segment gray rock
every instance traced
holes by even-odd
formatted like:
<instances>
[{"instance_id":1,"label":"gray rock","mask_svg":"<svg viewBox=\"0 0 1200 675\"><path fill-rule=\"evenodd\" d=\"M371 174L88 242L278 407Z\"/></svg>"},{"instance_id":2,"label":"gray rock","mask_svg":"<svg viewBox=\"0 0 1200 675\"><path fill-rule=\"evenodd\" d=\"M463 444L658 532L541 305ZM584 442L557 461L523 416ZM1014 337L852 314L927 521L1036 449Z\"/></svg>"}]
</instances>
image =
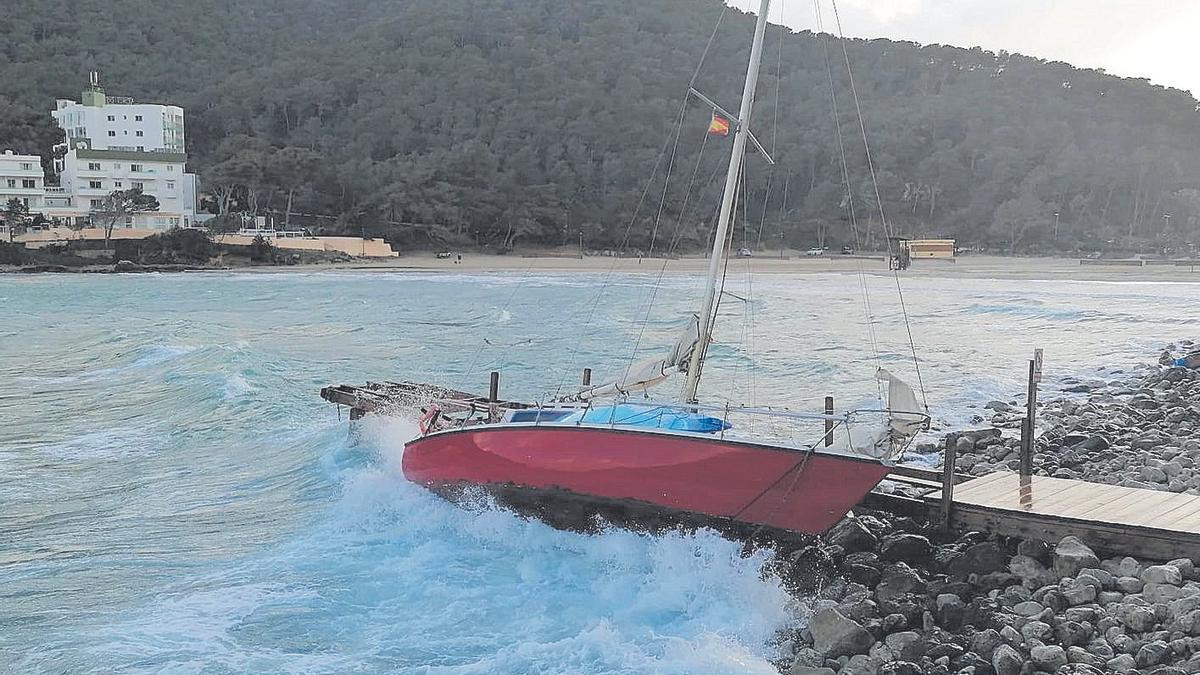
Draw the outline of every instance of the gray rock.
<instances>
[{"instance_id":1,"label":"gray rock","mask_svg":"<svg viewBox=\"0 0 1200 675\"><path fill-rule=\"evenodd\" d=\"M1073 577L1085 568L1098 567L1100 562L1096 554L1079 539L1073 536L1068 536L1061 540L1056 547L1053 555L1054 571L1058 577Z\"/></svg>"},{"instance_id":2,"label":"gray rock","mask_svg":"<svg viewBox=\"0 0 1200 675\"><path fill-rule=\"evenodd\" d=\"M1142 646L1135 656L1135 662L1138 668L1145 668L1164 663L1170 658L1172 651L1167 643L1160 641L1155 641Z\"/></svg>"},{"instance_id":3,"label":"gray rock","mask_svg":"<svg viewBox=\"0 0 1200 675\"><path fill-rule=\"evenodd\" d=\"M1012 558L1009 563L1009 571L1022 581L1022 585L1031 590L1037 589L1057 581L1058 577L1036 560L1027 556L1018 555Z\"/></svg>"},{"instance_id":4,"label":"gray rock","mask_svg":"<svg viewBox=\"0 0 1200 675\"><path fill-rule=\"evenodd\" d=\"M859 519L852 517L847 517L834 526L829 532L827 536L829 543L840 546L848 553L852 553L873 550L878 542L877 538Z\"/></svg>"},{"instance_id":5,"label":"gray rock","mask_svg":"<svg viewBox=\"0 0 1200 675\"><path fill-rule=\"evenodd\" d=\"M789 671L789 675L836 675L836 672L830 668L824 667L816 667L805 665L794 664Z\"/></svg>"},{"instance_id":6,"label":"gray rock","mask_svg":"<svg viewBox=\"0 0 1200 675\"><path fill-rule=\"evenodd\" d=\"M994 651L1001 645L1004 644L1004 640L995 629L989 628L978 632L971 636L969 642L970 650L985 660L990 660Z\"/></svg>"},{"instance_id":7,"label":"gray rock","mask_svg":"<svg viewBox=\"0 0 1200 675\"><path fill-rule=\"evenodd\" d=\"M818 611L812 618L809 628L813 636L814 648L829 658L859 654L864 654L875 642L875 638L860 624L844 616L835 609L828 608Z\"/></svg>"},{"instance_id":8,"label":"gray rock","mask_svg":"<svg viewBox=\"0 0 1200 675\"><path fill-rule=\"evenodd\" d=\"M883 539L880 546L880 559L896 562L908 562L929 560L933 547L925 536L903 533L888 536Z\"/></svg>"},{"instance_id":9,"label":"gray rock","mask_svg":"<svg viewBox=\"0 0 1200 675\"><path fill-rule=\"evenodd\" d=\"M1026 641L1033 640L1044 642L1052 640L1054 636L1054 632L1051 626L1041 621L1034 620L1026 623L1020 628L1020 633Z\"/></svg>"},{"instance_id":10,"label":"gray rock","mask_svg":"<svg viewBox=\"0 0 1200 675\"><path fill-rule=\"evenodd\" d=\"M1106 660L1089 652L1081 646L1071 646L1066 649L1067 660L1071 663L1084 664L1103 669L1106 664Z\"/></svg>"},{"instance_id":11,"label":"gray rock","mask_svg":"<svg viewBox=\"0 0 1200 675\"><path fill-rule=\"evenodd\" d=\"M991 660L992 666L997 675L1020 675L1024 663L1024 660L1018 651L1005 643L995 649Z\"/></svg>"},{"instance_id":12,"label":"gray rock","mask_svg":"<svg viewBox=\"0 0 1200 675\"><path fill-rule=\"evenodd\" d=\"M1139 577L1125 576L1123 577L1117 577L1115 583L1116 589L1126 594L1136 593L1140 593L1144 585Z\"/></svg>"},{"instance_id":13,"label":"gray rock","mask_svg":"<svg viewBox=\"0 0 1200 675\"><path fill-rule=\"evenodd\" d=\"M1030 659L1034 666L1040 671L1053 673L1068 663L1066 652L1062 647L1055 645L1047 645L1045 646L1035 646L1030 651Z\"/></svg>"},{"instance_id":14,"label":"gray rock","mask_svg":"<svg viewBox=\"0 0 1200 675\"><path fill-rule=\"evenodd\" d=\"M923 593L925 589L925 584L915 570L903 563L898 563L887 568L884 572L880 581L875 590L876 600L883 602L891 601L910 593Z\"/></svg>"},{"instance_id":15,"label":"gray rock","mask_svg":"<svg viewBox=\"0 0 1200 675\"><path fill-rule=\"evenodd\" d=\"M1154 629L1157 624L1157 618L1153 610L1145 607L1125 605L1122 609L1122 611L1119 617L1122 623L1131 630L1141 633L1147 632ZM1111 637L1108 642L1113 643Z\"/></svg>"},{"instance_id":16,"label":"gray rock","mask_svg":"<svg viewBox=\"0 0 1200 675\"><path fill-rule=\"evenodd\" d=\"M1182 578L1186 580L1196 578L1196 568L1195 564L1191 559L1185 558L1169 561L1167 565L1176 567L1180 570Z\"/></svg>"},{"instance_id":17,"label":"gray rock","mask_svg":"<svg viewBox=\"0 0 1200 675\"><path fill-rule=\"evenodd\" d=\"M1134 657L1128 654L1121 654L1107 661L1106 668L1111 672L1128 672L1136 670L1137 666Z\"/></svg>"},{"instance_id":18,"label":"gray rock","mask_svg":"<svg viewBox=\"0 0 1200 675\"><path fill-rule=\"evenodd\" d=\"M1094 585L1081 582L1079 579L1064 579L1060 584L1059 589L1070 605L1075 606L1093 602L1097 596L1099 582L1097 581Z\"/></svg>"},{"instance_id":19,"label":"gray rock","mask_svg":"<svg viewBox=\"0 0 1200 675\"><path fill-rule=\"evenodd\" d=\"M1169 584L1177 586L1181 584L1183 580L1182 573L1179 567L1172 565L1158 565L1147 567L1141 574L1142 581L1146 584Z\"/></svg>"},{"instance_id":20,"label":"gray rock","mask_svg":"<svg viewBox=\"0 0 1200 675\"><path fill-rule=\"evenodd\" d=\"M1170 584L1160 583L1146 583L1143 588L1142 595L1147 601L1157 604L1165 604L1179 599L1184 596L1184 591L1178 586Z\"/></svg>"},{"instance_id":21,"label":"gray rock","mask_svg":"<svg viewBox=\"0 0 1200 675\"><path fill-rule=\"evenodd\" d=\"M1012 608L1014 613L1020 616L1029 617L1034 617L1041 614L1045 610L1044 606L1037 602L1031 600L1018 603Z\"/></svg>"}]
</instances>

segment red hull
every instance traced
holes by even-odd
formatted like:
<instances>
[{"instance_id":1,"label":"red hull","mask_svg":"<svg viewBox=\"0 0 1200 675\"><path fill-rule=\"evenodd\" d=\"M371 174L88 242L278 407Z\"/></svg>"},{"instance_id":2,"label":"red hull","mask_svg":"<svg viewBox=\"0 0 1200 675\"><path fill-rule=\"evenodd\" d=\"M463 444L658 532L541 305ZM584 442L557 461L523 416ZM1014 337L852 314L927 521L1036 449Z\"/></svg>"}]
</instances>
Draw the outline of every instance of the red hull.
<instances>
[{"instance_id":1,"label":"red hull","mask_svg":"<svg viewBox=\"0 0 1200 675\"><path fill-rule=\"evenodd\" d=\"M473 485L559 491L610 500L632 502L805 533L820 534L837 522L889 473L888 465L870 459L781 448L715 437L601 427L500 425L461 429L433 434L408 442L403 458L403 471L408 480L431 487Z\"/></svg>"}]
</instances>

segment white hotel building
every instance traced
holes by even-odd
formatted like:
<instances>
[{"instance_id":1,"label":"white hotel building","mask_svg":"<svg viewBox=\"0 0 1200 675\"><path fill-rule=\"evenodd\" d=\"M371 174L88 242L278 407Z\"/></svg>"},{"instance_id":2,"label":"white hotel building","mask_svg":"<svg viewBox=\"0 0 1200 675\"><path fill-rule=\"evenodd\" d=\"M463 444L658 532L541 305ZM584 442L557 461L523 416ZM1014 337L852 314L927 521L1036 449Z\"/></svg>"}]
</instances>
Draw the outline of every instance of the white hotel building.
<instances>
[{"instance_id":1,"label":"white hotel building","mask_svg":"<svg viewBox=\"0 0 1200 675\"><path fill-rule=\"evenodd\" d=\"M25 204L31 212L38 212L44 209L44 176L40 157L35 155L19 155L8 150L0 154L0 211L4 208L10 200L15 199Z\"/></svg>"},{"instance_id":2,"label":"white hotel building","mask_svg":"<svg viewBox=\"0 0 1200 675\"><path fill-rule=\"evenodd\" d=\"M186 173L184 117L182 107L135 103L130 99L108 98L93 74L80 102L59 99L51 113L67 136L66 155L54 161L60 180L60 187L43 187L43 179L38 158L33 157L37 175L37 191L29 195L31 211L42 213L48 218L77 223L87 222L91 213L111 191L139 188L159 201L159 210L129 217L123 227L142 229L166 229L193 225L196 221L197 188L195 174ZM9 156L3 155L0 169L0 196L5 195ZM23 165L29 158L13 161Z\"/></svg>"}]
</instances>

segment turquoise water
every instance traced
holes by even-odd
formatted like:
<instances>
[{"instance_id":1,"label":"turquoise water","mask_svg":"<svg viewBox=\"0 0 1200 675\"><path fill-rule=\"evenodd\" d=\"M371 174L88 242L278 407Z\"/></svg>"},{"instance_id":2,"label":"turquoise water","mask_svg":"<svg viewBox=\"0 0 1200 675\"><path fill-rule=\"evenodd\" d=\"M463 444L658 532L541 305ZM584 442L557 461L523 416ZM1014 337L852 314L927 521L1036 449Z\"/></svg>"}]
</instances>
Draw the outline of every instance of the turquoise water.
<instances>
[{"instance_id":1,"label":"turquoise water","mask_svg":"<svg viewBox=\"0 0 1200 675\"><path fill-rule=\"evenodd\" d=\"M11 672L63 672L770 673L775 632L802 609L763 568L770 552L743 558L738 545L706 532L652 536L616 530L592 537L563 532L488 507L460 510L405 482L398 467L403 444L414 428L403 422L366 424L355 435L316 394L322 385L371 379L425 379L482 390L488 370L502 370L504 395L534 398L569 389L586 365L608 374L672 341L699 279L656 275L553 274L453 275L348 273L0 276L0 665ZM964 424L977 404L1020 391L1031 347L1046 347L1047 389L1063 376L1094 376L1149 361L1166 341L1197 337L1197 285L916 279L904 286L930 404L941 427ZM864 325L859 278L839 275L771 276L731 280L705 389L710 398L817 407L826 393L849 405L871 391L876 357ZM915 380L890 278L869 279L881 364Z\"/></svg>"}]
</instances>

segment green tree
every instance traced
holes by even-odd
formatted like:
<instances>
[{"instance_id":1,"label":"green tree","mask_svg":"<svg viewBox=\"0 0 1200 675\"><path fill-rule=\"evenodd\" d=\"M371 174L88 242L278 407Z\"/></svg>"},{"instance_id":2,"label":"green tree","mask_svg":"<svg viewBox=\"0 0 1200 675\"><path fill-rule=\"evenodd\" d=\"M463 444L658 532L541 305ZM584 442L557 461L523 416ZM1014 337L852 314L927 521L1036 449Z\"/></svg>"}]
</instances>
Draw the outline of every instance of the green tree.
<instances>
[{"instance_id":1,"label":"green tree","mask_svg":"<svg viewBox=\"0 0 1200 675\"><path fill-rule=\"evenodd\" d=\"M144 194L140 187L131 189L113 191L102 199L99 205L93 208L90 214L90 219L93 225L101 227L104 232L104 240L105 248L109 247L113 230L118 223L123 223L136 214L157 211L160 206L156 198L151 195Z\"/></svg>"},{"instance_id":2,"label":"green tree","mask_svg":"<svg viewBox=\"0 0 1200 675\"><path fill-rule=\"evenodd\" d=\"M9 242L12 243L17 235L23 232L28 222L30 213L28 206L21 200L13 198L9 200L5 205L3 212L0 213L8 231L9 237Z\"/></svg>"}]
</instances>

